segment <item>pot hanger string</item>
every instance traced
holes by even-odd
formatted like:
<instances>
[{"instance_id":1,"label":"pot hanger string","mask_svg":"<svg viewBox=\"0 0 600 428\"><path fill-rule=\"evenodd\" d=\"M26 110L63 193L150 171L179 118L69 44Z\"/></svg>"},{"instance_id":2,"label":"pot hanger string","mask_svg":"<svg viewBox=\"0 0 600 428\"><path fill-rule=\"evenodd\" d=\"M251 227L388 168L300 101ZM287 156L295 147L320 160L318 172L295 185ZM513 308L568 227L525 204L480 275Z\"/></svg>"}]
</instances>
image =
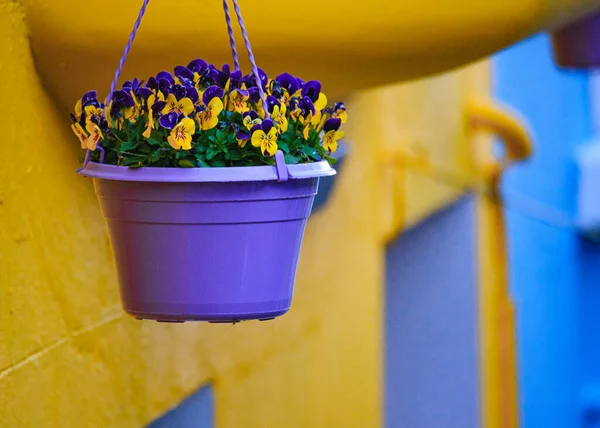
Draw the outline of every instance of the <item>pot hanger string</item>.
<instances>
[{"instance_id":1,"label":"pot hanger string","mask_svg":"<svg viewBox=\"0 0 600 428\"><path fill-rule=\"evenodd\" d=\"M142 21L150 0L143 0L143 2L123 53L111 84L104 109L106 116L107 110L111 103L121 74L130 51ZM261 81L259 72L242 16L240 8L237 0L232 0L237 19L249 58L252 69L252 73L255 79L263 108L265 112L265 116L269 117L268 105L266 101L266 96ZM235 70L240 70L240 65L228 3L228 0L223 0L223 7L225 14L225 20L227 25L229 38ZM88 148L83 167L88 163L90 159L91 152ZM102 152L100 161L102 164L104 155L102 148L98 144L97 148Z\"/></svg>"}]
</instances>

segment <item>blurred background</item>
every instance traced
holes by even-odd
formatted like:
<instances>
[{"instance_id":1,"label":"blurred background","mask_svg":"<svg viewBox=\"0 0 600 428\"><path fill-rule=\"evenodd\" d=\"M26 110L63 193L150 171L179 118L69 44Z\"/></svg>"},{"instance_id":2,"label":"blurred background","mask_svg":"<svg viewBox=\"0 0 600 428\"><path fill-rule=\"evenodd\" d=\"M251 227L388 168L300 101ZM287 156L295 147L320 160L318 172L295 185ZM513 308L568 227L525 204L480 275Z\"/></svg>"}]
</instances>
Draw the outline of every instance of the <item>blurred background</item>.
<instances>
[{"instance_id":1,"label":"blurred background","mask_svg":"<svg viewBox=\"0 0 600 428\"><path fill-rule=\"evenodd\" d=\"M382 0L337 2L240 1L258 63L271 77L283 71L321 81L330 101L345 101L349 117L337 177L325 183L304 239L292 310L279 320L231 325L167 324L132 319L121 310L111 247L91 182L78 176L80 145L70 131L69 111L83 92L96 88L104 98L142 1L0 0L0 417L0 427L305 428L600 428L600 295L600 79L593 70L600 65L600 0L487 0ZM228 61L229 51L221 1L152 0L124 71L123 79L148 76L199 57L218 64Z\"/></svg>"}]
</instances>

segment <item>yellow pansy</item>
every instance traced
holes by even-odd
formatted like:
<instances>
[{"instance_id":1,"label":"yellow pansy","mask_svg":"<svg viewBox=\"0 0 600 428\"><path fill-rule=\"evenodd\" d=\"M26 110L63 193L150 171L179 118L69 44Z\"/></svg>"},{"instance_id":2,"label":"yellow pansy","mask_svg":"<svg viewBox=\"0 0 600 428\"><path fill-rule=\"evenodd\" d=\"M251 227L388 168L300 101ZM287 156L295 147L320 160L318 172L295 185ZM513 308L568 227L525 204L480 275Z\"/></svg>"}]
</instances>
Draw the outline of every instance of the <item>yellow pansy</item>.
<instances>
[{"instance_id":1,"label":"yellow pansy","mask_svg":"<svg viewBox=\"0 0 600 428\"><path fill-rule=\"evenodd\" d=\"M74 114L78 122L81 118L82 112L83 112L82 107L82 102L80 98L76 103L74 110Z\"/></svg>"},{"instance_id":2,"label":"yellow pansy","mask_svg":"<svg viewBox=\"0 0 600 428\"><path fill-rule=\"evenodd\" d=\"M194 105L191 99L186 97L182 98L179 101L174 94L168 94L166 101L166 106L162 109L162 114L167 114L174 111L179 114L183 114L187 116L191 115L194 110Z\"/></svg>"},{"instance_id":3,"label":"yellow pansy","mask_svg":"<svg viewBox=\"0 0 600 428\"><path fill-rule=\"evenodd\" d=\"M338 131L341 124L341 118L331 118L325 122L323 127L324 133L323 137L322 144L325 149L331 153L336 151L338 146L338 140L344 137L344 132Z\"/></svg>"},{"instance_id":4,"label":"yellow pansy","mask_svg":"<svg viewBox=\"0 0 600 428\"><path fill-rule=\"evenodd\" d=\"M213 128L217 125L219 120L218 116L223 110L223 103L221 99L216 97L209 102L204 111L198 113L198 118L202 130L208 130Z\"/></svg>"},{"instance_id":5,"label":"yellow pansy","mask_svg":"<svg viewBox=\"0 0 600 428\"><path fill-rule=\"evenodd\" d=\"M277 105L273 106L273 112L271 113L271 117L278 129L279 133L285 133L288 128L288 120L286 116L286 108L285 104L281 104L281 106Z\"/></svg>"},{"instance_id":6,"label":"yellow pansy","mask_svg":"<svg viewBox=\"0 0 600 428\"><path fill-rule=\"evenodd\" d=\"M86 123L86 129L89 134L86 140L85 145L87 149L92 150L96 150L97 145L100 140L103 139L103 135L98 125L91 121Z\"/></svg>"},{"instance_id":7,"label":"yellow pansy","mask_svg":"<svg viewBox=\"0 0 600 428\"><path fill-rule=\"evenodd\" d=\"M71 125L71 127L73 131L80 141L81 145L82 150L83 149L87 148L87 141L88 135L79 123L75 123Z\"/></svg>"},{"instance_id":8,"label":"yellow pansy","mask_svg":"<svg viewBox=\"0 0 600 428\"><path fill-rule=\"evenodd\" d=\"M228 108L229 111L234 111L240 113L244 113L249 111L248 102L249 95L248 91L241 89L233 89L229 95L229 99Z\"/></svg>"},{"instance_id":9,"label":"yellow pansy","mask_svg":"<svg viewBox=\"0 0 600 428\"><path fill-rule=\"evenodd\" d=\"M156 100L156 96L153 94L148 97L147 103L148 117L148 122L145 130L142 135L146 138L149 138L151 134L152 129L155 127L153 117L153 111L152 107Z\"/></svg>"},{"instance_id":10,"label":"yellow pansy","mask_svg":"<svg viewBox=\"0 0 600 428\"><path fill-rule=\"evenodd\" d=\"M172 129L168 139L169 144L175 149L191 150L192 135L195 133L195 124L193 120L189 118L184 118Z\"/></svg>"},{"instance_id":11,"label":"yellow pansy","mask_svg":"<svg viewBox=\"0 0 600 428\"><path fill-rule=\"evenodd\" d=\"M277 150L277 128L273 124L272 120L266 120L261 123L259 130L258 128L252 133L251 142L254 147L260 147L261 153L265 156L274 156Z\"/></svg>"},{"instance_id":12,"label":"yellow pansy","mask_svg":"<svg viewBox=\"0 0 600 428\"><path fill-rule=\"evenodd\" d=\"M136 96L134 95L133 91L130 91L130 95L134 102L134 105L126 108L122 110L124 115L125 119L129 120L132 123L136 123L141 113L142 107Z\"/></svg>"},{"instance_id":13,"label":"yellow pansy","mask_svg":"<svg viewBox=\"0 0 600 428\"><path fill-rule=\"evenodd\" d=\"M104 113L102 108L95 106L89 105L84 108L85 114L86 122L91 121L92 117L96 117L96 118L99 122L103 117Z\"/></svg>"}]
</instances>

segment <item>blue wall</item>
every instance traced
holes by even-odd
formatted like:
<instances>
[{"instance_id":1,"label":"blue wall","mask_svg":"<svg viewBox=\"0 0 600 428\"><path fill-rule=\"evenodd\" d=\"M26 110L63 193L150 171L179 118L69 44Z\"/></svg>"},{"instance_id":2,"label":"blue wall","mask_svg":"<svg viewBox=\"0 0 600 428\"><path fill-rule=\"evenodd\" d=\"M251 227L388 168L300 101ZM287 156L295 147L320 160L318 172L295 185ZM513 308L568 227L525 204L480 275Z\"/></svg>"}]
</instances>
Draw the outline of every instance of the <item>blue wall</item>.
<instances>
[{"instance_id":1,"label":"blue wall","mask_svg":"<svg viewBox=\"0 0 600 428\"><path fill-rule=\"evenodd\" d=\"M597 248L581 239L574 228L534 218L554 210L564 213L566 218L573 218L575 213L577 176L574 160L575 147L587 141L593 134L590 106L589 79L587 73L560 71L554 66L548 36L536 36L497 55L493 60L494 94L496 98L520 111L532 128L535 141L535 154L531 161L510 170L503 181L503 193L510 210L506 210L509 248L510 279L518 314L517 321L519 354L521 414L523 428L578 428L584 426L581 410L581 390L594 371L599 374L600 355L598 351L600 336L595 328L600 320L599 260ZM521 201L526 200L541 202L541 207L531 212Z\"/></svg>"},{"instance_id":2,"label":"blue wall","mask_svg":"<svg viewBox=\"0 0 600 428\"><path fill-rule=\"evenodd\" d=\"M214 399L212 389L210 385L204 387L183 401L175 408L151 423L147 428L214 428Z\"/></svg>"},{"instance_id":3,"label":"blue wall","mask_svg":"<svg viewBox=\"0 0 600 428\"><path fill-rule=\"evenodd\" d=\"M433 216L415 228L404 233L387 251L385 335L385 428L479 428L479 394L477 328L477 314L474 203L467 197Z\"/></svg>"}]
</instances>

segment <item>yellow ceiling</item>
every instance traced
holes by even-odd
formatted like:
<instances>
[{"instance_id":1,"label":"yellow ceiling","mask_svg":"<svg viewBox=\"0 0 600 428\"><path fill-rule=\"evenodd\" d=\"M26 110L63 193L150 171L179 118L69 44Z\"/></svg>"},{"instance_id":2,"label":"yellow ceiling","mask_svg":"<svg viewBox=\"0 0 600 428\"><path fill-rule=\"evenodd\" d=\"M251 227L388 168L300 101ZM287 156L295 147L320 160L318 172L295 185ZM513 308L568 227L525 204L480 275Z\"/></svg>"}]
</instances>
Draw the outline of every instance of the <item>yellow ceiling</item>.
<instances>
[{"instance_id":1,"label":"yellow ceiling","mask_svg":"<svg viewBox=\"0 0 600 428\"><path fill-rule=\"evenodd\" d=\"M241 0L241 7L259 65L270 74L288 71L305 79L323 80L325 93L336 97L361 89L421 76L453 68L489 54L533 33L568 21L600 6L600 0L381 0L335 2L320 0L308 0L293 2L266 0L257 1ZM84 91L95 88L105 95L142 0L111 0L83 2L79 0L25 0L27 15L37 67L45 83L61 104L70 106ZM229 48L220 0L151 0L124 74L125 78L136 76L143 78L195 58L203 58L218 65L229 61Z\"/></svg>"}]
</instances>

